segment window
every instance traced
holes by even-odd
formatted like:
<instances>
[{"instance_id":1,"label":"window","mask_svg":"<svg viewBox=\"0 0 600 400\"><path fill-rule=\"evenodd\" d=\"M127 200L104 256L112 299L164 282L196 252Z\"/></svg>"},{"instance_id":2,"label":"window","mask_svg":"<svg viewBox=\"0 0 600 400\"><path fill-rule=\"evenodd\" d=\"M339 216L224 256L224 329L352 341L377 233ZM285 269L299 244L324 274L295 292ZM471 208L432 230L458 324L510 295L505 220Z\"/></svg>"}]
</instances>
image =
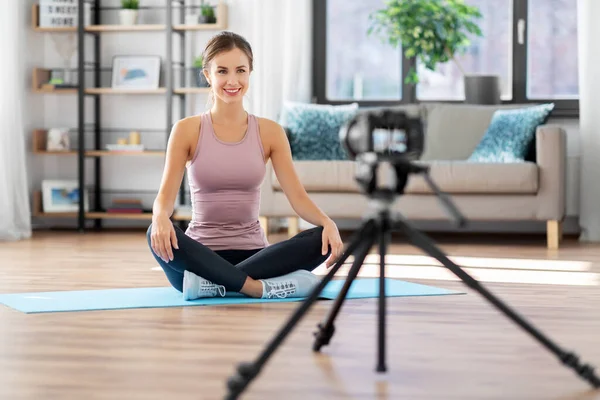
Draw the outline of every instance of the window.
<instances>
[{"instance_id":1,"label":"window","mask_svg":"<svg viewBox=\"0 0 600 400\"><path fill-rule=\"evenodd\" d=\"M383 43L378 37L369 37L365 34L369 27L368 15L380 6L379 1L364 1L330 0L327 3L326 23L327 35L326 49L327 53L326 76L326 99L337 101L368 100L401 100L402 63L401 51Z\"/></svg>"},{"instance_id":2,"label":"window","mask_svg":"<svg viewBox=\"0 0 600 400\"><path fill-rule=\"evenodd\" d=\"M478 21L484 37L473 38L469 50L456 58L466 73L482 74L498 74L501 78L503 103L519 103L552 101L556 104L555 115L574 116L578 114L577 14L577 0L464 0L469 4L478 5L484 17ZM404 84L404 78L414 61L405 59L400 49L391 47L376 36L367 36L370 12L385 6L385 0L314 0L314 95L317 103L338 104L355 100L364 106L433 101L464 101L464 89L461 71L453 61L438 66L434 72L417 65L420 83L415 86Z\"/></svg>"},{"instance_id":3,"label":"window","mask_svg":"<svg viewBox=\"0 0 600 400\"><path fill-rule=\"evenodd\" d=\"M478 22L484 36L470 38L471 45L467 52L457 56L456 60L467 74L492 74L499 75L501 79L501 94L503 100L512 100L512 45L511 41L513 0L466 0L466 4L478 6L483 16ZM437 66L436 71L429 70L416 63L420 82L417 86L417 99L422 100L464 100L464 86L461 72L454 60Z\"/></svg>"},{"instance_id":4,"label":"window","mask_svg":"<svg viewBox=\"0 0 600 400\"><path fill-rule=\"evenodd\" d=\"M575 0L528 0L528 23L527 48L528 52L527 75L527 99L578 99L578 61L577 30L577 9Z\"/></svg>"}]
</instances>

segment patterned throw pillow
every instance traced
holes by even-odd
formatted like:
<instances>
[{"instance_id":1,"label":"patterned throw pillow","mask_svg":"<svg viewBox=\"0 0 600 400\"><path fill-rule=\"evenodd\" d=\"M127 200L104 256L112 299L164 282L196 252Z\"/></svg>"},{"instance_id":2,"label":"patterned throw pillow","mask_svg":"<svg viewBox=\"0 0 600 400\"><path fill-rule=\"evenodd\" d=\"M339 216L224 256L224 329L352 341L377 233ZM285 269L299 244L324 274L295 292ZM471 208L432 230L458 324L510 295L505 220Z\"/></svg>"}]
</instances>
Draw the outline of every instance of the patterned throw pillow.
<instances>
[{"instance_id":1,"label":"patterned throw pillow","mask_svg":"<svg viewBox=\"0 0 600 400\"><path fill-rule=\"evenodd\" d=\"M329 105L303 103L285 102L279 123L288 131L293 160L344 160L348 158L339 140L339 133L341 126L355 116L358 109L358 103L337 106Z\"/></svg>"},{"instance_id":2,"label":"patterned throw pillow","mask_svg":"<svg viewBox=\"0 0 600 400\"><path fill-rule=\"evenodd\" d=\"M537 127L546 122L554 107L554 103L550 103L517 109L505 109L496 111L493 116L489 126L483 137L468 160L475 162L524 162L530 145L534 139Z\"/></svg>"}]
</instances>

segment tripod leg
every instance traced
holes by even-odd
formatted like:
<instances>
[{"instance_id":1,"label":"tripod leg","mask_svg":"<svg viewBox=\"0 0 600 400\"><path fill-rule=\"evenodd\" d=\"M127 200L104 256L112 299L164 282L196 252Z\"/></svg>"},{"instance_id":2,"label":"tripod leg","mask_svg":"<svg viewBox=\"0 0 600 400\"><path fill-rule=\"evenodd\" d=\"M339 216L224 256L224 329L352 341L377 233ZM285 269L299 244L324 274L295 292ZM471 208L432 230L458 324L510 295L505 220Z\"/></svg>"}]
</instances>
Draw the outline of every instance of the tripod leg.
<instances>
[{"instance_id":1,"label":"tripod leg","mask_svg":"<svg viewBox=\"0 0 600 400\"><path fill-rule=\"evenodd\" d=\"M385 360L386 348L386 304L385 281L385 258L387 250L387 246L391 238L391 234L387 212L381 218L379 241L380 268L379 279L379 295L378 336L378 358L376 370L378 372L386 372L387 369Z\"/></svg>"},{"instance_id":2,"label":"tripod leg","mask_svg":"<svg viewBox=\"0 0 600 400\"><path fill-rule=\"evenodd\" d=\"M357 276L361 268L365 258L372 246L375 240L375 234L369 237L366 237L357 249L357 253L353 262L353 264L349 271L346 279L342 288L337 296L325 322L318 324L318 330L315 334L315 340L313 344L313 351L318 352L323 345L328 345L335 330L334 321L341 309L342 305L353 282Z\"/></svg>"},{"instance_id":3,"label":"tripod leg","mask_svg":"<svg viewBox=\"0 0 600 400\"><path fill-rule=\"evenodd\" d=\"M237 373L228 379L227 384L229 392L225 399L236 399L259 373L268 360L287 336L306 313L317 299L319 295L325 287L341 267L349 256L358 248L365 239L373 235L375 220L369 219L363 225L353 236L346 250L335 264L331 268L329 272L321 281L306 300L300 306L272 340L258 358L252 363L242 363L238 366Z\"/></svg>"},{"instance_id":4,"label":"tripod leg","mask_svg":"<svg viewBox=\"0 0 600 400\"><path fill-rule=\"evenodd\" d=\"M397 230L402 230L413 244L440 262L463 281L467 286L476 291L486 299L506 316L519 326L530 334L544 346L558 357L563 364L575 370L580 377L589 382L594 388L600 388L600 378L595 375L593 367L588 364L580 364L578 356L571 352L566 352L506 305L460 267L451 261L427 236L416 229L408 225L408 222L400 221L393 227Z\"/></svg>"}]
</instances>

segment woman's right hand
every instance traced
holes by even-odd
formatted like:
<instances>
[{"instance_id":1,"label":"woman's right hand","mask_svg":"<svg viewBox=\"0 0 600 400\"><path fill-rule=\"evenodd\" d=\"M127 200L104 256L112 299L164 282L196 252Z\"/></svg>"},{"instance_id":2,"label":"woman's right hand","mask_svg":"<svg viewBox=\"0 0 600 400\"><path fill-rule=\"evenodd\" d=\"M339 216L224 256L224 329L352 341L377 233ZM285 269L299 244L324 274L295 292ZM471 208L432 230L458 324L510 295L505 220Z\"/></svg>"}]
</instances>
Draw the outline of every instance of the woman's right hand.
<instances>
[{"instance_id":1,"label":"woman's right hand","mask_svg":"<svg viewBox=\"0 0 600 400\"><path fill-rule=\"evenodd\" d=\"M153 218L151 234L151 246L156 255L157 255L166 262L173 261L173 248L178 249L177 238L173 224L167 216Z\"/></svg>"}]
</instances>

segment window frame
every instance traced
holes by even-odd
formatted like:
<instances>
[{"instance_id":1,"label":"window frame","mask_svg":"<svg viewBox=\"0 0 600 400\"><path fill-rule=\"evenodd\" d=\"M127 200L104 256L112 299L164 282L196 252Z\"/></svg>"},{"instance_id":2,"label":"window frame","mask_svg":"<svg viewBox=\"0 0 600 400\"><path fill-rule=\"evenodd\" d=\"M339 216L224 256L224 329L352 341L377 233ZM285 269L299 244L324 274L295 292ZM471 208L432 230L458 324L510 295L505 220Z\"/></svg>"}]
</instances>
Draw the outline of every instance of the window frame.
<instances>
[{"instance_id":1,"label":"window frame","mask_svg":"<svg viewBox=\"0 0 600 400\"><path fill-rule=\"evenodd\" d=\"M408 60L402 53L402 100L327 100L326 95L326 76L327 56L326 52L327 36L327 0L313 0L313 35L312 39L313 47L313 102L320 104L340 105L355 101L361 107L371 107L388 106L402 104L452 103L463 104L463 101L451 100L439 100L429 101L417 99L416 86L404 83L406 75L410 68L415 66L415 60ZM537 104L547 102L553 102L555 106L553 117L579 118L579 99L527 99L527 68L528 0L513 0L512 51L512 100L501 100L501 104ZM519 21L524 21L523 43L519 43L518 39Z\"/></svg>"}]
</instances>

